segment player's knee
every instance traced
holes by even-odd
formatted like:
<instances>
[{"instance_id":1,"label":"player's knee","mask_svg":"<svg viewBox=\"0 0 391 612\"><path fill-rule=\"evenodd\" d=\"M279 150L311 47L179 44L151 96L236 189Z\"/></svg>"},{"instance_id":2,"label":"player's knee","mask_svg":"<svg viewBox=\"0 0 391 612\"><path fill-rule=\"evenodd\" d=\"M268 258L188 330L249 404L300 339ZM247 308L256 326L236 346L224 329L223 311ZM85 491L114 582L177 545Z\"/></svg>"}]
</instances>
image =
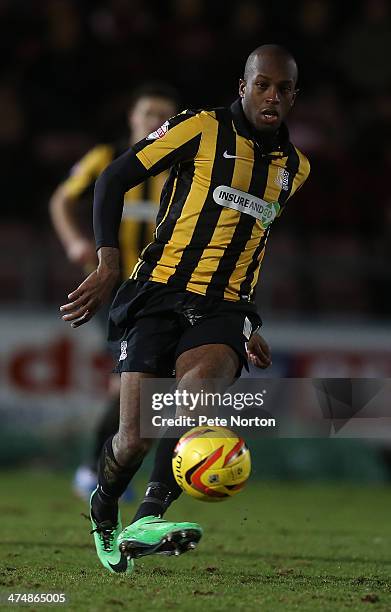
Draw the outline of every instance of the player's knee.
<instances>
[{"instance_id":1,"label":"player's knee","mask_svg":"<svg viewBox=\"0 0 391 612\"><path fill-rule=\"evenodd\" d=\"M211 379L208 385L214 385L216 381L213 381L213 373L202 363L198 363L200 364L196 364L188 370L182 375L178 384L178 389L194 390L199 387L201 383L207 379Z\"/></svg>"},{"instance_id":2,"label":"player's knee","mask_svg":"<svg viewBox=\"0 0 391 612\"><path fill-rule=\"evenodd\" d=\"M219 373L212 368L208 367L208 364L200 363L196 364L183 374L178 383L178 389L183 390L185 389L190 392L198 392L202 386L204 391L212 392L218 392L227 386L227 381L219 376Z\"/></svg>"},{"instance_id":3,"label":"player's knee","mask_svg":"<svg viewBox=\"0 0 391 612\"><path fill-rule=\"evenodd\" d=\"M193 386L206 381L210 392L219 391L225 385L230 384L234 380L235 374L239 366L239 359L234 350L227 346L223 345L208 345L188 350L179 357L176 363L177 377L179 383Z\"/></svg>"}]
</instances>

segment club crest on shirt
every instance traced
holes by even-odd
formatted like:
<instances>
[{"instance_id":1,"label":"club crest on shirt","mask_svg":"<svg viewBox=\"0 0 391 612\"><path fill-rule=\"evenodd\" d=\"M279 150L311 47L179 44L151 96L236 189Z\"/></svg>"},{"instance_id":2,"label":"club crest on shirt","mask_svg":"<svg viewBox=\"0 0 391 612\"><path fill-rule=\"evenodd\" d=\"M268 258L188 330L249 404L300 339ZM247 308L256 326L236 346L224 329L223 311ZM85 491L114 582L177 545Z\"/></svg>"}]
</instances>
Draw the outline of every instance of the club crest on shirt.
<instances>
[{"instance_id":1,"label":"club crest on shirt","mask_svg":"<svg viewBox=\"0 0 391 612\"><path fill-rule=\"evenodd\" d=\"M150 133L146 138L148 140L153 140L158 139L164 136L164 135L168 130L169 125L169 121L167 120L156 130Z\"/></svg>"},{"instance_id":2,"label":"club crest on shirt","mask_svg":"<svg viewBox=\"0 0 391 612\"><path fill-rule=\"evenodd\" d=\"M284 168L278 168L277 175L275 179L275 183L284 191L288 191L289 187L289 177L290 179L289 172Z\"/></svg>"}]
</instances>

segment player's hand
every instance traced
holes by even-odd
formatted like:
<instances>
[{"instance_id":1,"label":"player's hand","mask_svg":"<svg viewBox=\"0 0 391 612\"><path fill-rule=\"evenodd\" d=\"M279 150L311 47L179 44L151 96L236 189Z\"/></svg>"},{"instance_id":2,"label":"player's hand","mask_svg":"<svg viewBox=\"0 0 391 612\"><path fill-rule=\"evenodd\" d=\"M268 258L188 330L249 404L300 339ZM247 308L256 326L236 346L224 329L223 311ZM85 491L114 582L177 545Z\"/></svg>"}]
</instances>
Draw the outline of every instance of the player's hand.
<instances>
[{"instance_id":1,"label":"player's hand","mask_svg":"<svg viewBox=\"0 0 391 612\"><path fill-rule=\"evenodd\" d=\"M98 267L72 292L68 296L70 302L60 307L63 320L71 322L71 327L75 328L89 321L98 310L109 298L118 278L117 274L113 275L112 273L108 275L102 274Z\"/></svg>"},{"instance_id":2,"label":"player's hand","mask_svg":"<svg viewBox=\"0 0 391 612\"><path fill-rule=\"evenodd\" d=\"M249 360L253 365L259 368L265 369L271 365L271 354L270 349L267 343L263 337L256 333L254 333L247 344L247 352Z\"/></svg>"},{"instance_id":3,"label":"player's hand","mask_svg":"<svg viewBox=\"0 0 391 612\"><path fill-rule=\"evenodd\" d=\"M111 297L112 291L119 279L119 253L118 249L108 247L104 247L99 250L99 265L75 290L68 295L69 302L61 306L62 320L71 322L71 327L76 328L90 320L91 318L106 301Z\"/></svg>"},{"instance_id":4,"label":"player's hand","mask_svg":"<svg viewBox=\"0 0 391 612\"><path fill-rule=\"evenodd\" d=\"M93 241L85 238L77 238L68 244L67 249L67 254L68 258L71 262L81 266L90 268L91 269L96 268L98 261L96 253L95 245Z\"/></svg>"}]
</instances>

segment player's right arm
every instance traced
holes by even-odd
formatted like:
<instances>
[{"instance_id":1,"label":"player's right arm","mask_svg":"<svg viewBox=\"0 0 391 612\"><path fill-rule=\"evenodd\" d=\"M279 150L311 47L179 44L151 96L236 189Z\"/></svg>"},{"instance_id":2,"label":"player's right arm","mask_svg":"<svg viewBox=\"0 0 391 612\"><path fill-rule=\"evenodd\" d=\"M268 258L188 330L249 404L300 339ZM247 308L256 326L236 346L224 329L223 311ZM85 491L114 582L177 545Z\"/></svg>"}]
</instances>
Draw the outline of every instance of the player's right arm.
<instances>
[{"instance_id":1,"label":"player's right arm","mask_svg":"<svg viewBox=\"0 0 391 612\"><path fill-rule=\"evenodd\" d=\"M202 133L202 124L199 114L191 111L185 111L167 122L159 129L138 143L109 165L96 182L94 198L94 232L99 261L97 269L85 279L81 285L67 296L71 301L60 308L64 320L70 322L73 328L88 321L108 298L119 277L119 249L118 234L122 215L125 192L143 182L149 177L157 174L181 162L192 159L197 155Z\"/></svg>"},{"instance_id":2,"label":"player's right arm","mask_svg":"<svg viewBox=\"0 0 391 612\"><path fill-rule=\"evenodd\" d=\"M77 210L80 205L81 197L89 187L93 185L99 175L110 162L112 158L111 148L105 145L99 145L90 151L73 167L69 176L55 191L51 197L49 207L53 225L70 261L85 267L95 268L97 260L94 241L82 231L78 222Z\"/></svg>"}]
</instances>

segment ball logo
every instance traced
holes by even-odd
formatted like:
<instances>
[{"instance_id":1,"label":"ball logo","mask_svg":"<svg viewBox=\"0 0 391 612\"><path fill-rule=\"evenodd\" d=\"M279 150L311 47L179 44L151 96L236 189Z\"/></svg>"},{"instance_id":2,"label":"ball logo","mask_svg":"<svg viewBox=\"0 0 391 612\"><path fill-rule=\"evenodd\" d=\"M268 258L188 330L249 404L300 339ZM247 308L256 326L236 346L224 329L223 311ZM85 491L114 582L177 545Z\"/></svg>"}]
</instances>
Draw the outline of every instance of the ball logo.
<instances>
[{"instance_id":1,"label":"ball logo","mask_svg":"<svg viewBox=\"0 0 391 612\"><path fill-rule=\"evenodd\" d=\"M253 216L260 221L263 228L266 229L273 221L279 212L280 206L278 202L269 202L245 192L226 186L222 185L215 188L213 194L214 201L221 206L235 210L239 212Z\"/></svg>"},{"instance_id":2,"label":"ball logo","mask_svg":"<svg viewBox=\"0 0 391 612\"><path fill-rule=\"evenodd\" d=\"M182 462L182 458L180 455L176 455L175 458L175 476L177 480L177 481L181 482L183 478L183 476L181 472Z\"/></svg>"}]
</instances>

